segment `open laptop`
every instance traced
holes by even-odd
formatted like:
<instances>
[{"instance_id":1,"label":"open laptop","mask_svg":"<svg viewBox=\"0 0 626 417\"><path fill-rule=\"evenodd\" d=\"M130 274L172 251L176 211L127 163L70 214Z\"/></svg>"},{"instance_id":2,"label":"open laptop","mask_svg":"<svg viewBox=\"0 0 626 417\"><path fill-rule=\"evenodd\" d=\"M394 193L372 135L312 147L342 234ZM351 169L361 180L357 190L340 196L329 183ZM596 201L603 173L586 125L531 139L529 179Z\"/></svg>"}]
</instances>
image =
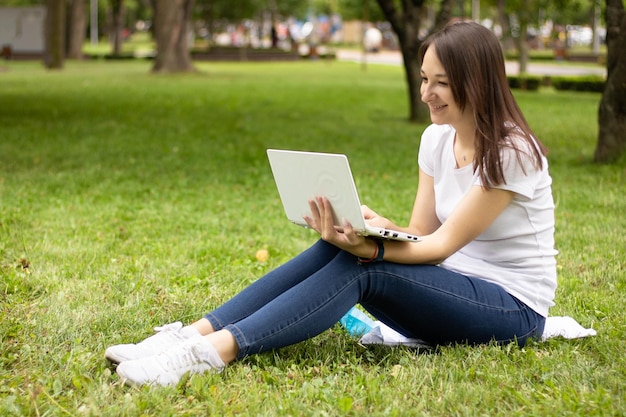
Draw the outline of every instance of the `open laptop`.
<instances>
[{"instance_id":1,"label":"open laptop","mask_svg":"<svg viewBox=\"0 0 626 417\"><path fill-rule=\"evenodd\" d=\"M341 154L334 154L268 149L267 153L274 178L288 219L295 224L305 227L309 227L302 217L305 215L312 216L308 201L318 196L324 196L328 198L333 208L335 220L335 224L340 226L347 220L359 234L381 238L414 242L421 241L420 237L406 233L367 225L361 211L361 206L347 157Z\"/></svg>"}]
</instances>

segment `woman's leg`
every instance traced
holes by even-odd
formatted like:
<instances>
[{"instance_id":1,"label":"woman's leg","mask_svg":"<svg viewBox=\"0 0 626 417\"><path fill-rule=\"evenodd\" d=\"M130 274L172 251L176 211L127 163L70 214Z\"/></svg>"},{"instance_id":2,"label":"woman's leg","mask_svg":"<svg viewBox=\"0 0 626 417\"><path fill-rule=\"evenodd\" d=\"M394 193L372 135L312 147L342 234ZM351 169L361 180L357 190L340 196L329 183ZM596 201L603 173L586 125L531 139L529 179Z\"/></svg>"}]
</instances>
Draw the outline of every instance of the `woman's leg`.
<instances>
[{"instance_id":1,"label":"woman's leg","mask_svg":"<svg viewBox=\"0 0 626 417\"><path fill-rule=\"evenodd\" d=\"M154 356L122 362L116 370L126 384L176 384L186 372L201 373L211 370L220 372L226 364L237 358L293 344L312 337L333 326L350 307L359 302L380 319L405 334L434 344L455 343L485 343L493 340L504 343L516 340L522 346L529 337L539 336L546 320L509 295L498 286L479 279L466 277L436 266L418 265L402 265L385 262L365 265L358 265L355 257L346 252L331 250L326 244L318 243L304 256L283 269L269 274L245 290L223 306L206 316L215 331L203 337L196 337ZM312 254L326 256L323 267ZM304 271L315 271L306 278ZM254 287L259 291L258 296L250 289Z\"/></svg>"},{"instance_id":2,"label":"woman's leg","mask_svg":"<svg viewBox=\"0 0 626 417\"><path fill-rule=\"evenodd\" d=\"M115 363L148 357L152 356L197 335L208 335L224 325L240 320L250 314L331 261L339 252L338 248L323 241L319 240L316 244L287 263L271 272L251 285L220 308L216 310L216 324L204 318L185 327L179 322L169 324L155 329L157 333L136 344L125 344L110 346L105 353L105 357ZM228 337L222 337L214 341L220 348L228 343L221 343ZM230 356L227 352L223 352L225 358Z\"/></svg>"},{"instance_id":3,"label":"woman's leg","mask_svg":"<svg viewBox=\"0 0 626 417\"><path fill-rule=\"evenodd\" d=\"M505 291L501 286L478 278L465 276L437 266L421 265L410 267L413 271L407 275L405 265L384 263L365 266L371 271L370 290L360 301L361 305L378 319L406 336L422 339L434 345L456 343L478 344L491 342L506 343L515 341L522 347L529 338L539 338L544 330L545 318Z\"/></svg>"},{"instance_id":4,"label":"woman's leg","mask_svg":"<svg viewBox=\"0 0 626 417\"><path fill-rule=\"evenodd\" d=\"M522 345L528 337L539 336L543 328L544 319L496 285L479 279L467 277L435 266L421 265L402 265L385 262L358 266L355 257L345 252L340 252L333 260L306 279L302 280L244 318L214 329L225 329L233 335L238 346L238 358L292 344L312 337L333 326L351 306L359 302L376 317L407 336L415 337L434 344L461 343L485 343L493 340L504 343L516 340Z\"/></svg>"},{"instance_id":5,"label":"woman's leg","mask_svg":"<svg viewBox=\"0 0 626 417\"><path fill-rule=\"evenodd\" d=\"M315 244L283 265L271 271L251 284L218 308L207 314L204 318L208 323L201 321L196 324L202 334L210 333L211 329L218 330L229 324L237 322L249 316L270 302L283 293L307 278L328 264L340 253L340 249L319 239Z\"/></svg>"}]
</instances>

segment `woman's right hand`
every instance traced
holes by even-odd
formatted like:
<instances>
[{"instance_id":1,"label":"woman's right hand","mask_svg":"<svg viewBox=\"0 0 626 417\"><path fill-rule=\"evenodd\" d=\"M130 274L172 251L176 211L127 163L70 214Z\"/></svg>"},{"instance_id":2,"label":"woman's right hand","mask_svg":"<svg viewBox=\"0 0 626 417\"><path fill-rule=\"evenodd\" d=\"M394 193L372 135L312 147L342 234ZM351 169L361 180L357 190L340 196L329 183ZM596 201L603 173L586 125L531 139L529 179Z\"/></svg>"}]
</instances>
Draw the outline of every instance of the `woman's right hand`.
<instances>
[{"instance_id":1,"label":"woman's right hand","mask_svg":"<svg viewBox=\"0 0 626 417\"><path fill-rule=\"evenodd\" d=\"M331 204L327 197L318 197L309 201L309 205L311 210L311 216L302 216L310 227L318 232L323 240L336 246L359 257L366 258L371 257L377 245L371 239L367 239L354 231L351 224L347 222L341 226L334 225L334 218Z\"/></svg>"},{"instance_id":2,"label":"woman's right hand","mask_svg":"<svg viewBox=\"0 0 626 417\"><path fill-rule=\"evenodd\" d=\"M362 205L361 208L363 216L367 224L371 226L384 228L388 228L391 223L387 218L381 216L366 205Z\"/></svg>"}]
</instances>

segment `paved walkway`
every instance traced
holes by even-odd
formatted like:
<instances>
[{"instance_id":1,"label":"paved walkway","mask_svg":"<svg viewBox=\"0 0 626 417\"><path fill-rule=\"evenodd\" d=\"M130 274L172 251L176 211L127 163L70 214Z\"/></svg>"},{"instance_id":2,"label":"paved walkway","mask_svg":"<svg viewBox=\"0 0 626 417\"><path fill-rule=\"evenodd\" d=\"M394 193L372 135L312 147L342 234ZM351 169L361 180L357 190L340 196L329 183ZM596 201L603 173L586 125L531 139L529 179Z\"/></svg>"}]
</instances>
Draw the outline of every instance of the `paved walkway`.
<instances>
[{"instance_id":1,"label":"paved walkway","mask_svg":"<svg viewBox=\"0 0 626 417\"><path fill-rule=\"evenodd\" d=\"M587 65L578 65L574 63L554 61L556 62L536 63L529 63L528 68L528 74L544 76L561 75L595 75L606 76L606 68L601 66ZM368 53L364 55L363 52L356 50L337 50L337 59L344 61L348 61L361 63L365 62L369 64L402 65L402 59L401 54L397 51L383 51L376 53ZM507 74L518 74L518 63L513 61L506 61L506 68Z\"/></svg>"}]
</instances>

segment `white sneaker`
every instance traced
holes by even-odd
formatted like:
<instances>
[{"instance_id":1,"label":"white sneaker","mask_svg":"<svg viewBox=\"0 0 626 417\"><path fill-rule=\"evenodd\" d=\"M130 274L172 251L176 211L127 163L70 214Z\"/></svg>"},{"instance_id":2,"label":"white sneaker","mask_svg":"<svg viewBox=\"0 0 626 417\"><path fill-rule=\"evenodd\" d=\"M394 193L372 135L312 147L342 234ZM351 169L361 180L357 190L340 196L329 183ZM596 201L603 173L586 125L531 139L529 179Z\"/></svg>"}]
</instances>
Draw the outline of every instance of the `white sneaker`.
<instances>
[{"instance_id":1,"label":"white sneaker","mask_svg":"<svg viewBox=\"0 0 626 417\"><path fill-rule=\"evenodd\" d=\"M226 366L211 343L204 338L200 337L187 340L183 343L173 347L154 356L141 359L122 362L117 366L117 372L119 376L126 385L139 386L147 384L165 386L177 384L186 373L195 374L202 374L211 370L221 372Z\"/></svg>"},{"instance_id":2,"label":"white sneaker","mask_svg":"<svg viewBox=\"0 0 626 417\"><path fill-rule=\"evenodd\" d=\"M122 344L112 346L106 349L105 357L113 363L120 363L126 361L150 357L181 343L190 338L200 336L200 334L194 327L190 326L183 327L182 322L174 322L154 329L157 333L149 337L137 344Z\"/></svg>"}]
</instances>

